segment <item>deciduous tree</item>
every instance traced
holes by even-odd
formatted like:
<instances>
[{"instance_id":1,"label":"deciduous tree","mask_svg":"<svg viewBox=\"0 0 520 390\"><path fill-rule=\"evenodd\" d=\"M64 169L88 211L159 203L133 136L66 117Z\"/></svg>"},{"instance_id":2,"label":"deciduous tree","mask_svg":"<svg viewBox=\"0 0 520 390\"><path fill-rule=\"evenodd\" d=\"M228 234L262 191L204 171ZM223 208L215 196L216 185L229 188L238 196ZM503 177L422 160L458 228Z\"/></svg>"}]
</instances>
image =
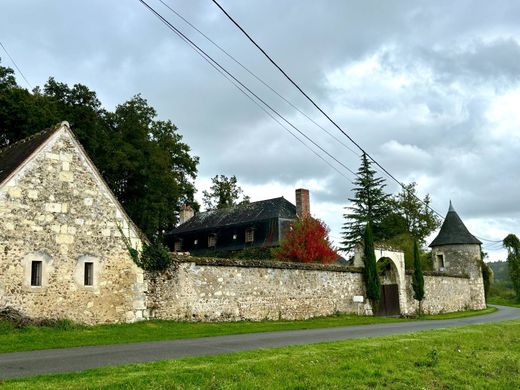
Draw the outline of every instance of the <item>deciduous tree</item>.
<instances>
[{"instance_id":1,"label":"deciduous tree","mask_svg":"<svg viewBox=\"0 0 520 390\"><path fill-rule=\"evenodd\" d=\"M249 196L245 195L241 187L237 183L237 177L234 175L229 178L224 175L216 175L212 180L212 186L210 187L210 191L203 191L203 202L207 210L212 210L232 207L238 204L249 203L250 199Z\"/></svg>"},{"instance_id":2,"label":"deciduous tree","mask_svg":"<svg viewBox=\"0 0 520 390\"><path fill-rule=\"evenodd\" d=\"M67 120L108 184L135 223L152 239L161 237L162 232L172 229L177 221L177 212L181 205L189 203L197 210L199 205L194 201L194 182L197 172L198 157L192 156L189 146L182 141L182 136L172 122L157 120L155 110L139 95L116 107L114 113L104 109L95 92L80 83L71 87L51 77L42 89L36 87L32 93L16 84L12 69L0 66L0 147L10 144L62 121Z\"/></svg>"},{"instance_id":3,"label":"deciduous tree","mask_svg":"<svg viewBox=\"0 0 520 390\"><path fill-rule=\"evenodd\" d=\"M329 230L323 221L307 216L296 221L286 236L282 241L279 249L276 253L276 257L281 260L286 260L305 263L330 263L336 260L337 255L328 237Z\"/></svg>"},{"instance_id":4,"label":"deciduous tree","mask_svg":"<svg viewBox=\"0 0 520 390\"><path fill-rule=\"evenodd\" d=\"M517 301L520 301L520 241L517 236L513 234L509 234L503 241L503 246L507 249L508 253L507 261L508 265L510 278L513 285L513 289L515 290Z\"/></svg>"}]
</instances>

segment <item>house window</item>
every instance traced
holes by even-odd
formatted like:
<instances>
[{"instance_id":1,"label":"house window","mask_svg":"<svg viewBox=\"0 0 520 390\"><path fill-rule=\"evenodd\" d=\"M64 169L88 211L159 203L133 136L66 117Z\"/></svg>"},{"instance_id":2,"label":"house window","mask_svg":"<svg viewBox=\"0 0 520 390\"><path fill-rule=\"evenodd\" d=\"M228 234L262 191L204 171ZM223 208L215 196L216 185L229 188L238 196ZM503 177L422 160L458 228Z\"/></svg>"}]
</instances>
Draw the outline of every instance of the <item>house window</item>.
<instances>
[{"instance_id":1,"label":"house window","mask_svg":"<svg viewBox=\"0 0 520 390\"><path fill-rule=\"evenodd\" d=\"M245 235L245 242L248 243L252 243L254 240L254 230L251 228L247 229L246 228Z\"/></svg>"},{"instance_id":2,"label":"house window","mask_svg":"<svg viewBox=\"0 0 520 390\"><path fill-rule=\"evenodd\" d=\"M233 234L233 240L236 240L237 238L237 234Z\"/></svg>"},{"instance_id":3,"label":"house window","mask_svg":"<svg viewBox=\"0 0 520 390\"><path fill-rule=\"evenodd\" d=\"M182 249L182 241L180 240L176 240L174 244L174 251L176 252L180 252Z\"/></svg>"},{"instance_id":4,"label":"house window","mask_svg":"<svg viewBox=\"0 0 520 390\"><path fill-rule=\"evenodd\" d=\"M84 285L87 286L93 286L94 282L93 280L94 278L94 263L92 262L85 262L84 265Z\"/></svg>"},{"instance_id":5,"label":"house window","mask_svg":"<svg viewBox=\"0 0 520 390\"><path fill-rule=\"evenodd\" d=\"M443 271L445 267L444 255L442 254L438 254L436 255L437 259L437 263L439 268L439 270Z\"/></svg>"},{"instance_id":6,"label":"house window","mask_svg":"<svg viewBox=\"0 0 520 390\"><path fill-rule=\"evenodd\" d=\"M194 245L198 245L198 239L195 239L194 241Z\"/></svg>"},{"instance_id":7,"label":"house window","mask_svg":"<svg viewBox=\"0 0 520 390\"><path fill-rule=\"evenodd\" d=\"M31 286L41 286L42 284L42 261L32 261L31 264Z\"/></svg>"},{"instance_id":8,"label":"house window","mask_svg":"<svg viewBox=\"0 0 520 390\"><path fill-rule=\"evenodd\" d=\"M217 235L215 234L210 234L208 237L208 247L215 247L216 245L217 239Z\"/></svg>"}]
</instances>

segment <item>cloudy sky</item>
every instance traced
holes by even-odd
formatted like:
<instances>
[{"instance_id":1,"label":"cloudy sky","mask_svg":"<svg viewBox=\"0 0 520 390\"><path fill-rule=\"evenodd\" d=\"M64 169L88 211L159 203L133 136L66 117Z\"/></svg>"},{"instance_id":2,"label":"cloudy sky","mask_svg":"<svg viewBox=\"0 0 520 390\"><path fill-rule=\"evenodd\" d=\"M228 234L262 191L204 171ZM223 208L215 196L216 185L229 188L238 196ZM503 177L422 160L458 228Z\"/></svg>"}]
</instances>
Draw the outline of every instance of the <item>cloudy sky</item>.
<instances>
[{"instance_id":1,"label":"cloudy sky","mask_svg":"<svg viewBox=\"0 0 520 390\"><path fill-rule=\"evenodd\" d=\"M220 0L222 4L295 80L356 140L400 181L418 181L421 196L430 193L434 208L444 215L450 199L472 233L488 240L501 240L509 231L519 234L520 96L520 4L516 1L320 1L303 0L254 1ZM305 187L311 190L311 212L330 226L332 239L338 240L353 176L333 161L329 162L344 174L332 169L250 101L153 16L138 0L103 0L77 1L55 0L2 0L0 7L0 39L32 86L43 85L50 75L68 84L83 83L95 91L109 110L140 92L157 109L159 119L172 119L200 161L197 183L199 199L215 174L235 175L252 200L283 196L294 202L294 188ZM338 142L266 88L157 0L146 1L308 136L352 170L358 169L359 156L348 140L331 125L279 74L209 0L163 0L170 6L345 145ZM484 242L493 260L506 258L496 243ZM1 50L2 65L14 66ZM398 188L388 181L389 192ZM26 85L18 73L18 83ZM323 152L309 145L326 159Z\"/></svg>"}]
</instances>

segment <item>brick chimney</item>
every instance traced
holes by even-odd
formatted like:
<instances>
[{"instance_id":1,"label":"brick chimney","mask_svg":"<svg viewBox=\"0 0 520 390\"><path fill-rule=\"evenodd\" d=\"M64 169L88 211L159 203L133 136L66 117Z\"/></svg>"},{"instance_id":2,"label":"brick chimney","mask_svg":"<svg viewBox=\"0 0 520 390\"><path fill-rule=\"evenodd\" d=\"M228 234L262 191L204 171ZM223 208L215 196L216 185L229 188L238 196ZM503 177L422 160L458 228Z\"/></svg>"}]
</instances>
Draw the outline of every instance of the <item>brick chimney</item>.
<instances>
[{"instance_id":1,"label":"brick chimney","mask_svg":"<svg viewBox=\"0 0 520 390\"><path fill-rule=\"evenodd\" d=\"M179 217L179 224L183 224L184 223L194 216L194 212L191 206L189 205L182 205L180 210Z\"/></svg>"},{"instance_id":2,"label":"brick chimney","mask_svg":"<svg viewBox=\"0 0 520 390\"><path fill-rule=\"evenodd\" d=\"M310 216L310 201L309 190L307 189L299 188L301 189L296 189L295 193L296 199L296 212L298 217L301 218L305 217Z\"/></svg>"}]
</instances>

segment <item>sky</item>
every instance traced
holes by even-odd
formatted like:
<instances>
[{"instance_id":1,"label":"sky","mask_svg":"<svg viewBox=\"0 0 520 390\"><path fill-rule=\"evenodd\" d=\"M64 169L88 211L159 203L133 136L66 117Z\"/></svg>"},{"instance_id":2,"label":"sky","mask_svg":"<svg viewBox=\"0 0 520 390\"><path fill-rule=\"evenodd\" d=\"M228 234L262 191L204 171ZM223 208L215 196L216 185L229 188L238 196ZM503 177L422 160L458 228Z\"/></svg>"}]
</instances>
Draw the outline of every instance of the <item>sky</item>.
<instances>
[{"instance_id":1,"label":"sky","mask_svg":"<svg viewBox=\"0 0 520 390\"><path fill-rule=\"evenodd\" d=\"M417 181L419 196L431 195L433 208L445 216L450 200L470 231L479 238L497 242L510 233L519 233L520 100L520 3L514 0L480 1L344 1L279 0L251 1L223 0L219 2L254 38L347 133L401 182ZM43 85L50 76L67 84L83 83L96 92L105 107L110 110L139 93L157 110L159 120L172 119L200 162L197 184L199 202L215 174L236 175L240 185L253 201L282 196L294 203L294 189L304 187L311 191L311 213L328 224L332 240L338 244L354 176L307 141L312 152L262 111L147 10L138 0L103 0L77 1L55 0L2 0L0 7L0 39L32 87ZM147 2L288 120L348 168L356 172L360 162L359 151L340 133L280 74L210 0L162 0L305 114L300 114L157 0ZM483 241L491 260L504 260L506 255L498 243ZM2 65L15 67L1 49ZM398 192L397 185L388 179L387 192ZM29 88L17 71L17 83ZM334 138L307 119L306 115L330 133ZM337 170L315 155L327 159Z\"/></svg>"}]
</instances>

